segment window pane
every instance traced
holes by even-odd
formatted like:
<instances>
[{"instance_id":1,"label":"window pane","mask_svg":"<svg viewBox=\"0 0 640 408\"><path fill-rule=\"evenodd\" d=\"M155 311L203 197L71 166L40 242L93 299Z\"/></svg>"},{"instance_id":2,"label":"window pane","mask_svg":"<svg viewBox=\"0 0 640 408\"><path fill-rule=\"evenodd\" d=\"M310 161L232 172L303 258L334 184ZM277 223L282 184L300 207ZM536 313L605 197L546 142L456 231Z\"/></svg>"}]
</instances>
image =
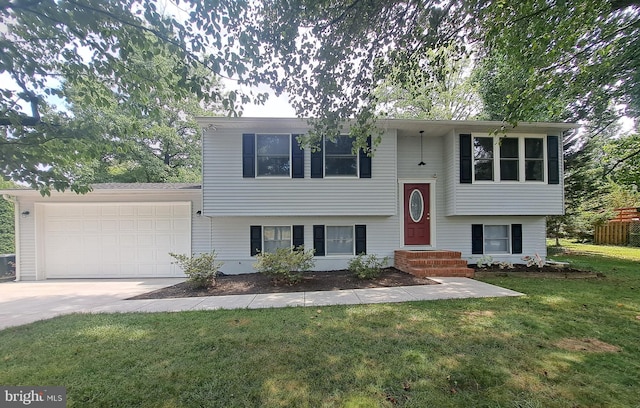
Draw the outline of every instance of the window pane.
<instances>
[{"instance_id":1,"label":"window pane","mask_svg":"<svg viewBox=\"0 0 640 408\"><path fill-rule=\"evenodd\" d=\"M505 160L500 160L500 179L504 181L515 181L519 180L518 173L518 160L510 159Z\"/></svg>"},{"instance_id":2,"label":"window pane","mask_svg":"<svg viewBox=\"0 0 640 408\"><path fill-rule=\"evenodd\" d=\"M485 253L490 254L509 253L509 229L507 225L487 225L484 227L485 243Z\"/></svg>"},{"instance_id":3,"label":"window pane","mask_svg":"<svg viewBox=\"0 0 640 408\"><path fill-rule=\"evenodd\" d=\"M353 255L354 251L354 240L353 238L354 230L352 226L326 226L326 253L329 255Z\"/></svg>"},{"instance_id":4,"label":"window pane","mask_svg":"<svg viewBox=\"0 0 640 408\"><path fill-rule=\"evenodd\" d=\"M485 228L485 237L490 238L508 238L508 226L506 225L486 225Z\"/></svg>"},{"instance_id":5,"label":"window pane","mask_svg":"<svg viewBox=\"0 0 640 408\"><path fill-rule=\"evenodd\" d=\"M531 181L544 181L544 162L541 160L525 160L525 170L526 180Z\"/></svg>"},{"instance_id":6,"label":"window pane","mask_svg":"<svg viewBox=\"0 0 640 408\"><path fill-rule=\"evenodd\" d=\"M289 176L290 172L290 165L288 157L259 156L258 155L257 162L257 171L258 175L265 176Z\"/></svg>"},{"instance_id":7,"label":"window pane","mask_svg":"<svg viewBox=\"0 0 640 408\"><path fill-rule=\"evenodd\" d=\"M262 176L290 176L290 135L262 135L258 134L256 139L257 153L257 175Z\"/></svg>"},{"instance_id":8,"label":"window pane","mask_svg":"<svg viewBox=\"0 0 640 408\"><path fill-rule=\"evenodd\" d=\"M479 159L488 159L493 158L493 137L475 137L474 140L474 158Z\"/></svg>"},{"instance_id":9,"label":"window pane","mask_svg":"<svg viewBox=\"0 0 640 408\"><path fill-rule=\"evenodd\" d=\"M493 160L476 160L474 164L475 180L493 180Z\"/></svg>"},{"instance_id":10,"label":"window pane","mask_svg":"<svg viewBox=\"0 0 640 408\"><path fill-rule=\"evenodd\" d=\"M345 135L341 135L336 138L335 142L328 139L325 140L325 152L328 154L341 154L352 155L353 138Z\"/></svg>"},{"instance_id":11,"label":"window pane","mask_svg":"<svg viewBox=\"0 0 640 408\"><path fill-rule=\"evenodd\" d=\"M518 158L518 139L510 138L502 138L500 143L500 158Z\"/></svg>"},{"instance_id":12,"label":"window pane","mask_svg":"<svg viewBox=\"0 0 640 408\"><path fill-rule=\"evenodd\" d=\"M535 158L542 159L544 158L543 153L543 139L535 138L525 138L525 158Z\"/></svg>"},{"instance_id":13,"label":"window pane","mask_svg":"<svg viewBox=\"0 0 640 408\"><path fill-rule=\"evenodd\" d=\"M357 161L356 157L331 157L327 156L325 159L325 176L350 175L357 175Z\"/></svg>"},{"instance_id":14,"label":"window pane","mask_svg":"<svg viewBox=\"0 0 640 408\"><path fill-rule=\"evenodd\" d=\"M337 137L335 141L325 139L325 147L324 151L325 161L325 176L357 176L358 166L358 156L352 153L352 147L353 139L348 136L342 135Z\"/></svg>"},{"instance_id":15,"label":"window pane","mask_svg":"<svg viewBox=\"0 0 640 408\"><path fill-rule=\"evenodd\" d=\"M268 253L273 252L278 248L291 248L291 227L287 226L267 226L263 228L263 239L264 243L263 247L263 251Z\"/></svg>"},{"instance_id":16,"label":"window pane","mask_svg":"<svg viewBox=\"0 0 640 408\"><path fill-rule=\"evenodd\" d=\"M257 137L257 155L289 155L289 150L290 146L289 135L262 135L258 134Z\"/></svg>"}]
</instances>

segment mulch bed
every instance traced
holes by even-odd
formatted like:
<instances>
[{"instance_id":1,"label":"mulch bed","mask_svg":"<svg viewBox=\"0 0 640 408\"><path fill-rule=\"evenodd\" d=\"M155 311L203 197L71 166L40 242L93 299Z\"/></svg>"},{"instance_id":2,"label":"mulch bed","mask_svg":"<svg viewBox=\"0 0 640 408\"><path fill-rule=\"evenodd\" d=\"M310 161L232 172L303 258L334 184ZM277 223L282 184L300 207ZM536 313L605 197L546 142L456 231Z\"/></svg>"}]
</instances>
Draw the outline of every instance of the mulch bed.
<instances>
[{"instance_id":1,"label":"mulch bed","mask_svg":"<svg viewBox=\"0 0 640 408\"><path fill-rule=\"evenodd\" d=\"M378 278L370 280L362 280L357 278L348 270L323 271L319 272L304 272L302 281L294 285L289 285L282 283L275 284L269 277L257 273L218 276L215 286L209 289L195 289L185 282L130 298L131 299L151 299L231 295L293 292L324 291L347 289L379 288L384 287L430 285L439 283L428 279L416 277L391 267L384 269L382 274Z\"/></svg>"}]
</instances>

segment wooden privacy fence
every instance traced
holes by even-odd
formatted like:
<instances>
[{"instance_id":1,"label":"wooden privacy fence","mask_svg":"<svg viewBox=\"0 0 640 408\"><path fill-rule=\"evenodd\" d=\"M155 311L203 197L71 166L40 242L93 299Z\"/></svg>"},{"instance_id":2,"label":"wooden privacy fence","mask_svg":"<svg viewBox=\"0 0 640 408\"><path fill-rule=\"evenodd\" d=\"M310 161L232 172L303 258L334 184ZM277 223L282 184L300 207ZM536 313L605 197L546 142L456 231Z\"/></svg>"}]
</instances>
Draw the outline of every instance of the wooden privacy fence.
<instances>
[{"instance_id":1,"label":"wooden privacy fence","mask_svg":"<svg viewBox=\"0 0 640 408\"><path fill-rule=\"evenodd\" d=\"M613 221L595 228L594 237L595 243L601 245L625 245L640 246L640 222L636 221L631 222L619 221Z\"/></svg>"}]
</instances>

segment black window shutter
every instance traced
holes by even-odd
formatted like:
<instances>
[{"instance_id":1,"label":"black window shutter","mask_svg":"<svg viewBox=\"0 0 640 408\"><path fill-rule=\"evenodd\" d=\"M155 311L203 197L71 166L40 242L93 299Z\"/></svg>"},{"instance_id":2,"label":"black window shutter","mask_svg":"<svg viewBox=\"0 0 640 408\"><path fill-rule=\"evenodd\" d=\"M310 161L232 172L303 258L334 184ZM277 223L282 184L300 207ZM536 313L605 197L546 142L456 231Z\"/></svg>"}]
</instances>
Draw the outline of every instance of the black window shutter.
<instances>
[{"instance_id":1,"label":"black window shutter","mask_svg":"<svg viewBox=\"0 0 640 408\"><path fill-rule=\"evenodd\" d=\"M293 225L293 247L295 248L304 246L304 226L302 225Z\"/></svg>"},{"instance_id":2,"label":"black window shutter","mask_svg":"<svg viewBox=\"0 0 640 408\"><path fill-rule=\"evenodd\" d=\"M483 224L472 224L472 254L483 254Z\"/></svg>"},{"instance_id":3,"label":"black window shutter","mask_svg":"<svg viewBox=\"0 0 640 408\"><path fill-rule=\"evenodd\" d=\"M512 254L521 254L523 249L522 248L522 224L512 224L511 226Z\"/></svg>"},{"instance_id":4,"label":"black window shutter","mask_svg":"<svg viewBox=\"0 0 640 408\"><path fill-rule=\"evenodd\" d=\"M460 134L460 183L472 183L472 139L470 134Z\"/></svg>"},{"instance_id":5,"label":"black window shutter","mask_svg":"<svg viewBox=\"0 0 640 408\"><path fill-rule=\"evenodd\" d=\"M291 137L291 149L292 171L292 178L304 178L304 150L300 146L296 138L299 135L293 134Z\"/></svg>"},{"instance_id":6,"label":"black window shutter","mask_svg":"<svg viewBox=\"0 0 640 408\"><path fill-rule=\"evenodd\" d=\"M242 143L242 158L243 178L255 178L255 134L243 134Z\"/></svg>"},{"instance_id":7,"label":"black window shutter","mask_svg":"<svg viewBox=\"0 0 640 408\"><path fill-rule=\"evenodd\" d=\"M250 236L251 256L255 256L262 251L262 226L250 226Z\"/></svg>"},{"instance_id":8,"label":"black window shutter","mask_svg":"<svg viewBox=\"0 0 640 408\"><path fill-rule=\"evenodd\" d=\"M325 256L325 229L324 225L313 225L313 243L315 251L315 256Z\"/></svg>"},{"instance_id":9,"label":"black window shutter","mask_svg":"<svg viewBox=\"0 0 640 408\"><path fill-rule=\"evenodd\" d=\"M372 159L364 150L360 149L359 154L359 178L372 178ZM371 135L367 139L367 146L369 151L371 151L372 142Z\"/></svg>"},{"instance_id":10,"label":"black window shutter","mask_svg":"<svg viewBox=\"0 0 640 408\"><path fill-rule=\"evenodd\" d=\"M311 178L323 178L324 171L323 166L323 150L311 151Z\"/></svg>"},{"instance_id":11,"label":"black window shutter","mask_svg":"<svg viewBox=\"0 0 640 408\"><path fill-rule=\"evenodd\" d=\"M547 154L548 176L548 184L560 184L560 170L559 147L559 136L547 136Z\"/></svg>"},{"instance_id":12,"label":"black window shutter","mask_svg":"<svg viewBox=\"0 0 640 408\"><path fill-rule=\"evenodd\" d=\"M362 254L366 254L366 225L355 225L355 251L356 255Z\"/></svg>"}]
</instances>

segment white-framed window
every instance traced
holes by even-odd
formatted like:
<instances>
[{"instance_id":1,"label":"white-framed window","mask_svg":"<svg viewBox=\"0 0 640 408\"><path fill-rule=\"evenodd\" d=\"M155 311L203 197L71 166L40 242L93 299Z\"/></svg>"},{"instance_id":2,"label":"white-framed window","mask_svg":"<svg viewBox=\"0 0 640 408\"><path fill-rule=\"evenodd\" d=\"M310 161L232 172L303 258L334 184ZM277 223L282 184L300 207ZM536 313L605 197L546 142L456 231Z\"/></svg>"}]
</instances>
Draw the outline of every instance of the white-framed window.
<instances>
[{"instance_id":1,"label":"white-framed window","mask_svg":"<svg viewBox=\"0 0 640 408\"><path fill-rule=\"evenodd\" d=\"M544 182L546 178L546 144L544 135L528 135L507 136L501 135L473 135L473 180L483 182L487 181L530 182Z\"/></svg>"},{"instance_id":2,"label":"white-framed window","mask_svg":"<svg viewBox=\"0 0 640 408\"><path fill-rule=\"evenodd\" d=\"M509 254L511 246L510 243L510 231L509 225L484 225L484 254Z\"/></svg>"},{"instance_id":3,"label":"white-framed window","mask_svg":"<svg viewBox=\"0 0 640 408\"><path fill-rule=\"evenodd\" d=\"M324 138L324 177L358 177L358 154L353 154L353 138L347 135L341 135L336 137L335 141L331 141L330 139Z\"/></svg>"},{"instance_id":4,"label":"white-framed window","mask_svg":"<svg viewBox=\"0 0 640 408\"><path fill-rule=\"evenodd\" d=\"M262 251L266 253L272 253L279 248L292 248L292 226L264 226L262 229L263 240L262 247Z\"/></svg>"},{"instance_id":5,"label":"white-framed window","mask_svg":"<svg viewBox=\"0 0 640 408\"><path fill-rule=\"evenodd\" d=\"M326 255L354 255L355 239L354 226L326 226L326 242L325 246L326 250Z\"/></svg>"},{"instance_id":6,"label":"white-framed window","mask_svg":"<svg viewBox=\"0 0 640 408\"><path fill-rule=\"evenodd\" d=\"M260 177L291 177L291 134L256 134L256 175Z\"/></svg>"},{"instance_id":7,"label":"white-framed window","mask_svg":"<svg viewBox=\"0 0 640 408\"><path fill-rule=\"evenodd\" d=\"M474 137L473 140L474 175L474 179L477 181L494 181L494 141L493 137Z\"/></svg>"},{"instance_id":8,"label":"white-framed window","mask_svg":"<svg viewBox=\"0 0 640 408\"><path fill-rule=\"evenodd\" d=\"M545 170L544 161L544 139L540 138L525 138L525 181L544 181L544 168Z\"/></svg>"}]
</instances>

